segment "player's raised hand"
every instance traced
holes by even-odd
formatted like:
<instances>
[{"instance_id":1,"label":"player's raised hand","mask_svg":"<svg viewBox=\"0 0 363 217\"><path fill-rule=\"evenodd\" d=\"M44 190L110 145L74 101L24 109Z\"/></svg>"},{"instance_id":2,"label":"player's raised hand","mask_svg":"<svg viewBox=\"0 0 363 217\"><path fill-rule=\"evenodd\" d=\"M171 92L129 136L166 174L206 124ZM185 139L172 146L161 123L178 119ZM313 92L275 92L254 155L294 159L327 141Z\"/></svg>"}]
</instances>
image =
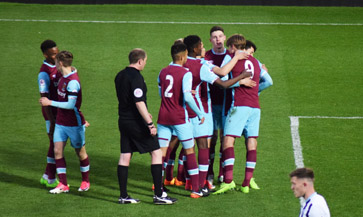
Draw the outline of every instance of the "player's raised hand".
<instances>
[{"instance_id":1,"label":"player's raised hand","mask_svg":"<svg viewBox=\"0 0 363 217\"><path fill-rule=\"evenodd\" d=\"M249 55L249 54L243 51L239 50L238 49L235 53L235 56L239 59L237 60L248 59Z\"/></svg>"},{"instance_id":2,"label":"player's raised hand","mask_svg":"<svg viewBox=\"0 0 363 217\"><path fill-rule=\"evenodd\" d=\"M51 100L50 100L46 97L42 97L39 99L39 103L43 106L50 106L51 104Z\"/></svg>"}]
</instances>

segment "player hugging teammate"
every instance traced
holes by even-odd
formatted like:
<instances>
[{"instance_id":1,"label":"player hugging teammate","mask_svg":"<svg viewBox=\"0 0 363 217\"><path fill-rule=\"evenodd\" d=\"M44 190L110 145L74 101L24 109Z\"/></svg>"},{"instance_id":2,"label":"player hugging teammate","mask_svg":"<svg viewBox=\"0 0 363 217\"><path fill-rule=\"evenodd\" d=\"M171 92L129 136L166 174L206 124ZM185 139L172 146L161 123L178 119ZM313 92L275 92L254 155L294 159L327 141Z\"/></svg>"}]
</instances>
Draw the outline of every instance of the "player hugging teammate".
<instances>
[{"instance_id":1,"label":"player hugging teammate","mask_svg":"<svg viewBox=\"0 0 363 217\"><path fill-rule=\"evenodd\" d=\"M216 195L236 188L233 178L234 154L234 140L244 135L247 152L246 159L245 178L239 189L246 194L250 188L259 189L253 177L257 156L257 141L260 118L259 93L264 89L272 85L272 80L267 71L266 67L252 56L257 49L256 45L239 34L232 35L227 41L227 48L223 47L226 39L223 28L215 25L210 31L210 40L213 48L204 54L204 46L200 37L196 35L190 35L174 43L170 49L172 62L160 71L158 78L159 91L161 102L156 128L147 109L146 95L147 89L141 72L146 65L147 57L145 50L137 48L128 53L130 65L118 73L115 79L115 84L119 105L119 123L121 152L117 172L120 190L119 204L139 203L141 201L131 197L127 192L128 168L133 152L151 153L151 172L154 183L153 187L154 193L153 200L154 204L174 204L177 200L167 195L167 185L185 185L186 190L191 191L190 198L207 197L213 190ZM79 191L86 191L91 187L88 176L90 166L85 147L85 128L88 124L81 113L82 93L77 70L72 66L73 54L67 51L58 52L55 44L48 40L41 45L45 59L38 80L41 97L40 101L46 121L50 143L47 168L40 182L49 187L56 187L49 192L58 194L69 191L66 174L66 165L63 152L68 137L80 161L82 181ZM221 142L219 172L218 178L214 176L215 147L218 136ZM177 178L173 178L173 167L178 141L183 145L179 159L180 167ZM220 188L215 192L214 181L215 177L221 183ZM167 166L166 178L163 183L164 171ZM55 177L55 170L59 178L59 184ZM198 156L195 152L195 143L198 149Z\"/></svg>"}]
</instances>

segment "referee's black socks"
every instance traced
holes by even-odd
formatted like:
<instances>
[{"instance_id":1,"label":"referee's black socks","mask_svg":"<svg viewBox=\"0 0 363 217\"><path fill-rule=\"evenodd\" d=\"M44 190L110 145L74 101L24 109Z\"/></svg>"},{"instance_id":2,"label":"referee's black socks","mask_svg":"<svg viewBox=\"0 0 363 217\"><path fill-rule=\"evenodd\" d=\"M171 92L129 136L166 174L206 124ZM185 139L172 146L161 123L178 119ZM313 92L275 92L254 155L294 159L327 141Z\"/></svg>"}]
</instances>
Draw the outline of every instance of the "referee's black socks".
<instances>
[{"instance_id":1,"label":"referee's black socks","mask_svg":"<svg viewBox=\"0 0 363 217\"><path fill-rule=\"evenodd\" d=\"M162 195L162 164L152 164L151 167L151 171L153 179L154 185L154 192L156 196L161 197Z\"/></svg>"},{"instance_id":2,"label":"referee's black socks","mask_svg":"<svg viewBox=\"0 0 363 217\"><path fill-rule=\"evenodd\" d=\"M118 167L117 171L119 184L120 190L120 197L125 198L129 195L127 193L127 188L128 170L128 166L124 166L118 165Z\"/></svg>"}]
</instances>

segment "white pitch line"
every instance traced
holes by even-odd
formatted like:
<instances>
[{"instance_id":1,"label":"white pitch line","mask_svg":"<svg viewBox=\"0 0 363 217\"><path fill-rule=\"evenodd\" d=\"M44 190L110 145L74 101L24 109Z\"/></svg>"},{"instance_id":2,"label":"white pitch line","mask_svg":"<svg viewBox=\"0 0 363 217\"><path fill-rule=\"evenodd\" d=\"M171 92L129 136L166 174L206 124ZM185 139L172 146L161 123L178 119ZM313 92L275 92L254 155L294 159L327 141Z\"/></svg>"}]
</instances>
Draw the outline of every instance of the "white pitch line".
<instances>
[{"instance_id":1,"label":"white pitch line","mask_svg":"<svg viewBox=\"0 0 363 217\"><path fill-rule=\"evenodd\" d=\"M292 142L294 154L296 168L299 168L304 167L303 157L302 150L301 142L299 132L299 120L300 118L313 119L363 119L363 117L358 116L356 117L345 117L325 116L290 116L289 119L290 117L291 126L290 124L291 130Z\"/></svg>"},{"instance_id":2,"label":"white pitch line","mask_svg":"<svg viewBox=\"0 0 363 217\"><path fill-rule=\"evenodd\" d=\"M304 162L300 137L299 132L299 118L306 118L310 119L314 118L323 119L363 119L363 117L340 117L320 116L290 116L290 124L293 147L294 155L295 162L296 168L300 168L304 167ZM305 202L304 198L300 196L300 205L303 206Z\"/></svg>"},{"instance_id":3,"label":"white pitch line","mask_svg":"<svg viewBox=\"0 0 363 217\"><path fill-rule=\"evenodd\" d=\"M363 117L358 116L356 117L342 117L326 116L290 116L290 118L293 117L301 118L316 119L314 118L319 119L363 119Z\"/></svg>"},{"instance_id":4,"label":"white pitch line","mask_svg":"<svg viewBox=\"0 0 363 217\"><path fill-rule=\"evenodd\" d=\"M182 22L167 21L114 21L89 20L57 20L25 19L0 19L0 22L45 22L68 23L94 23L117 24L178 24L201 25L256 25L289 25L312 26L363 26L363 23L289 23L277 22L273 23L263 22L190 22L186 21Z\"/></svg>"},{"instance_id":5,"label":"white pitch line","mask_svg":"<svg viewBox=\"0 0 363 217\"><path fill-rule=\"evenodd\" d=\"M290 128L291 126L291 133L293 145L294 156L296 168L303 168L304 166L302 150L300 137L299 132L299 117L293 116L291 116L290 119L291 123Z\"/></svg>"}]
</instances>

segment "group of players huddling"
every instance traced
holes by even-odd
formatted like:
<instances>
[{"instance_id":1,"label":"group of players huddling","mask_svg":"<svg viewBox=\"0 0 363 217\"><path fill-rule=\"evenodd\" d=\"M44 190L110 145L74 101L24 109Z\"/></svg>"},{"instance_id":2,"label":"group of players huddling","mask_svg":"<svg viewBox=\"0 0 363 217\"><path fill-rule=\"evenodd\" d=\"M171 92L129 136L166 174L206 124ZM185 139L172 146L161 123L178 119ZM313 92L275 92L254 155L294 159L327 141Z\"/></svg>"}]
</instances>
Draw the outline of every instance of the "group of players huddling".
<instances>
[{"instance_id":1,"label":"group of players huddling","mask_svg":"<svg viewBox=\"0 0 363 217\"><path fill-rule=\"evenodd\" d=\"M212 192L217 195L236 188L233 178L233 168L235 159L234 150L235 139L244 136L247 153L246 158L245 177L241 186L236 189L248 194L250 188L259 189L253 177L256 161L257 138L259 131L260 114L259 93L263 90L272 85L272 80L267 71L266 67L252 56L257 48L252 42L247 40L241 34L235 34L228 38L225 49L224 44L226 39L223 28L215 26L210 29L210 41L213 46L211 50L204 52L203 44L199 36L191 35L176 41L171 48L172 63L160 71L158 78L159 92L161 99L161 104L157 124L157 136L163 156L163 174L165 178L162 190L167 191L166 185L185 186L185 189L191 191L190 198L198 198L207 196ZM49 193L60 193L69 191L66 176L66 167L63 151L68 137L80 160L82 182L79 191L87 191L91 186L88 178L89 170L89 161L85 148L84 134L87 123L79 109L82 101L81 88L76 69L71 66L73 57L71 53L66 51L59 52L54 42L46 39L41 46L45 59L38 77L39 88L42 98L40 99L50 141L46 170L41 180L42 184L53 188ZM222 183L217 191L213 183L215 178L213 170L216 142L219 134L221 143L218 181ZM178 175L173 178L173 168L179 142L183 145L179 155ZM197 156L193 146L195 140L199 151ZM59 183L54 174L58 173Z\"/></svg>"},{"instance_id":2,"label":"group of players huddling","mask_svg":"<svg viewBox=\"0 0 363 217\"><path fill-rule=\"evenodd\" d=\"M225 36L222 27L215 26L210 31L210 38L213 48L203 55L203 43L197 35L190 35L181 40L176 41L171 50L173 62L161 71L158 79L161 99L161 104L158 122L158 133L159 143L163 153L166 170L164 185L185 185L185 189L191 190L191 198L197 198L209 195L211 190L215 191L213 194L219 194L236 188L233 178L234 152L234 139L244 135L247 152L246 161L245 178L239 190L247 194L250 188L259 189L253 177L253 172L256 165L256 152L260 118L259 93L264 89L272 85L272 80L267 71L266 67L253 57L256 47L251 41L246 41L242 35L238 34L232 35L227 41L228 50L224 46ZM218 180L222 183L216 192L213 184L214 177L213 168L214 156L218 130L220 130L221 139L221 163ZM179 140L183 147L179 156L178 176L174 178L172 174L175 157L175 153ZM198 147L198 165L194 151L194 139ZM184 101L187 105L186 113Z\"/></svg>"}]
</instances>

